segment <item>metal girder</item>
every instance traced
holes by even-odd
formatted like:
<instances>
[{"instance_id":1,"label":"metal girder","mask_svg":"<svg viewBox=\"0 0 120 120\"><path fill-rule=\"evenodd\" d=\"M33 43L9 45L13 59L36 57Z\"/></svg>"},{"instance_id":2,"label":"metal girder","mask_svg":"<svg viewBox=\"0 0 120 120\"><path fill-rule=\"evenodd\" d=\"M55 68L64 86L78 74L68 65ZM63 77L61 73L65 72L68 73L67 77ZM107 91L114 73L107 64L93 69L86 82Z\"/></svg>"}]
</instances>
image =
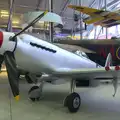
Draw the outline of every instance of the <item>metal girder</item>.
<instances>
[{"instance_id":1,"label":"metal girder","mask_svg":"<svg viewBox=\"0 0 120 120\"><path fill-rule=\"evenodd\" d=\"M50 37L50 41L53 42L53 35L54 29L53 31L54 27L53 29L53 23L52 22L48 24L51 25L49 27L49 31L50 35L49 33ZM49 11L52 12L53 12L53 0L49 0Z\"/></svg>"},{"instance_id":2,"label":"metal girder","mask_svg":"<svg viewBox=\"0 0 120 120\"><path fill-rule=\"evenodd\" d=\"M40 4L42 0L37 0L36 10L38 11L39 9Z\"/></svg>"},{"instance_id":3,"label":"metal girder","mask_svg":"<svg viewBox=\"0 0 120 120\"><path fill-rule=\"evenodd\" d=\"M83 39L83 35L82 26L82 13L80 11L80 39L82 40ZM79 0L79 5L82 6L82 0Z\"/></svg>"},{"instance_id":4,"label":"metal girder","mask_svg":"<svg viewBox=\"0 0 120 120\"><path fill-rule=\"evenodd\" d=\"M107 11L107 0L104 1L105 7L105 11ZM108 37L108 30L109 29L105 28L106 32L106 40Z\"/></svg>"},{"instance_id":5,"label":"metal girder","mask_svg":"<svg viewBox=\"0 0 120 120\"><path fill-rule=\"evenodd\" d=\"M9 8L9 15L7 27L6 31L7 31L11 32L12 30L12 14L13 10L14 0L8 0Z\"/></svg>"},{"instance_id":6,"label":"metal girder","mask_svg":"<svg viewBox=\"0 0 120 120\"><path fill-rule=\"evenodd\" d=\"M116 5L120 3L120 1L118 0L113 0L113 1L107 4L107 6L108 8ZM104 9L105 9L105 5L101 8Z\"/></svg>"},{"instance_id":7,"label":"metal girder","mask_svg":"<svg viewBox=\"0 0 120 120\"><path fill-rule=\"evenodd\" d=\"M72 1L70 0L66 0L59 14L61 16L63 16L63 14L67 8L67 5Z\"/></svg>"}]
</instances>

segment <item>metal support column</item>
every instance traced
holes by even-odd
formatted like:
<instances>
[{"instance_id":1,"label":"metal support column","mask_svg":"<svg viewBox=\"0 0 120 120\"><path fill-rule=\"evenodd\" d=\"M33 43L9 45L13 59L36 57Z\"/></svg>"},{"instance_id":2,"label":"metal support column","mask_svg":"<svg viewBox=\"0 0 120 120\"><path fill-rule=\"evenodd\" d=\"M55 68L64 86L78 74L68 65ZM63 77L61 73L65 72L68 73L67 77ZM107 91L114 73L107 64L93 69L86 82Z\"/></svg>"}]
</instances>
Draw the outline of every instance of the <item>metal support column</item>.
<instances>
[{"instance_id":1,"label":"metal support column","mask_svg":"<svg viewBox=\"0 0 120 120\"><path fill-rule=\"evenodd\" d=\"M53 23L49 23L49 30L50 42L53 42L53 31L54 33L53 27ZM49 0L49 11L52 12L53 12L53 0Z\"/></svg>"},{"instance_id":2,"label":"metal support column","mask_svg":"<svg viewBox=\"0 0 120 120\"><path fill-rule=\"evenodd\" d=\"M7 27L6 31L11 32L12 32L12 14L13 10L14 0L10 0L8 1L9 7L9 15Z\"/></svg>"},{"instance_id":3,"label":"metal support column","mask_svg":"<svg viewBox=\"0 0 120 120\"><path fill-rule=\"evenodd\" d=\"M105 0L105 12L107 9L107 0ZM108 29L106 27L106 40L108 37Z\"/></svg>"},{"instance_id":4,"label":"metal support column","mask_svg":"<svg viewBox=\"0 0 120 120\"><path fill-rule=\"evenodd\" d=\"M77 11L73 10L73 15L72 28L72 34L71 32L72 40L74 38L75 34L76 31L74 30L76 29L75 22L75 16L76 12ZM77 0L74 0L73 3L73 4L77 5L77 3L78 5Z\"/></svg>"},{"instance_id":5,"label":"metal support column","mask_svg":"<svg viewBox=\"0 0 120 120\"><path fill-rule=\"evenodd\" d=\"M12 32L12 16L13 8L14 0L8 0L9 8L9 15L8 22L7 26L6 31L11 32ZM11 96L12 98L11 94L10 90L11 91L9 87L9 108L10 116L10 120L14 119L13 118L12 114L13 116L12 105Z\"/></svg>"},{"instance_id":6,"label":"metal support column","mask_svg":"<svg viewBox=\"0 0 120 120\"><path fill-rule=\"evenodd\" d=\"M82 41L83 37L82 30L83 32L82 27L82 13L80 11L80 38ZM82 0L79 0L79 5L82 6Z\"/></svg>"}]
</instances>

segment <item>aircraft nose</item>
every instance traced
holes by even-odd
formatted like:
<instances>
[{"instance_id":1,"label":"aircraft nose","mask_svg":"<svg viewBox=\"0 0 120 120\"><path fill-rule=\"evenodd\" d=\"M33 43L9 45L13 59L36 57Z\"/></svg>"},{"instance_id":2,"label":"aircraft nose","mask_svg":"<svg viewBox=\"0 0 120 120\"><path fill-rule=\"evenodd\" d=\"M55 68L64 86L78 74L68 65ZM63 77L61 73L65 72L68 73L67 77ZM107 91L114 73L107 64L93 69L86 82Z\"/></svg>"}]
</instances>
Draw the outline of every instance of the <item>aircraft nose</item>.
<instances>
[{"instance_id":1,"label":"aircraft nose","mask_svg":"<svg viewBox=\"0 0 120 120\"><path fill-rule=\"evenodd\" d=\"M4 32L0 31L0 54L2 55L7 51L13 52L15 48L16 44L16 42L12 41L10 41L10 37L15 35L13 34L15 33L8 32Z\"/></svg>"}]
</instances>

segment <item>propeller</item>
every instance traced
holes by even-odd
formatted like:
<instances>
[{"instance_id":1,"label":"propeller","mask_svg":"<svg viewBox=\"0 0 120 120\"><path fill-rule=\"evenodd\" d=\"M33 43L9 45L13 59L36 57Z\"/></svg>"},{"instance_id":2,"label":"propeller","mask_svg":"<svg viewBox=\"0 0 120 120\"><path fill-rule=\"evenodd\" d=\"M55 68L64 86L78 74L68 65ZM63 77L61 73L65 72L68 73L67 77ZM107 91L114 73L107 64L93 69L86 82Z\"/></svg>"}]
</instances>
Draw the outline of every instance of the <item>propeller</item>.
<instances>
[{"instance_id":1,"label":"propeller","mask_svg":"<svg viewBox=\"0 0 120 120\"><path fill-rule=\"evenodd\" d=\"M12 5L10 6L10 10L9 14L10 14L8 18L7 28L4 30L7 32L13 32L11 31L12 29L11 30L12 26L11 21L12 17L12 13L13 5L15 1L16 0L13 0L12 3L13 4L10 3L8 3ZM3 60L4 62L4 56L2 55L0 55L0 69L1 71ZM1 30L0 29L0 31L1 31ZM3 31L3 30L2 29L2 31Z\"/></svg>"},{"instance_id":2,"label":"propeller","mask_svg":"<svg viewBox=\"0 0 120 120\"><path fill-rule=\"evenodd\" d=\"M4 53L4 57L6 68L7 68L8 78L12 91L13 94L16 100L19 100L19 73L17 69L16 64L14 57L14 53L8 51Z\"/></svg>"},{"instance_id":3,"label":"propeller","mask_svg":"<svg viewBox=\"0 0 120 120\"><path fill-rule=\"evenodd\" d=\"M12 5L10 8L10 14L8 20L7 27L5 31L7 32L11 32L11 26L12 28L11 23L11 21L10 23L12 16L12 12L13 4ZM4 62L4 56L2 55L0 55L0 69L1 71L3 60ZM4 31L2 30L0 30L0 31ZM14 4L14 0L13 1Z\"/></svg>"},{"instance_id":4,"label":"propeller","mask_svg":"<svg viewBox=\"0 0 120 120\"><path fill-rule=\"evenodd\" d=\"M1 71L3 60L4 62L4 56L2 55L0 55L0 69Z\"/></svg>"},{"instance_id":5,"label":"propeller","mask_svg":"<svg viewBox=\"0 0 120 120\"><path fill-rule=\"evenodd\" d=\"M9 83L11 87L12 92L16 100L19 100L19 77L20 75L18 70L17 69L16 61L15 60L14 56L14 52L6 51L3 56L3 60L5 60L5 63L8 75ZM17 42L17 36L24 32L24 31L33 25L45 15L46 15L48 11L46 11L44 12L34 19L31 23L18 33L14 35L14 36L10 38L10 41L14 41Z\"/></svg>"},{"instance_id":6,"label":"propeller","mask_svg":"<svg viewBox=\"0 0 120 120\"><path fill-rule=\"evenodd\" d=\"M43 17L45 16L43 15L45 15L49 12L47 11L44 12L37 17L30 23L29 24L28 26L27 26L22 30L18 33L14 35L11 39L13 41L14 41L16 37L22 33L30 27L32 26L37 22Z\"/></svg>"}]
</instances>

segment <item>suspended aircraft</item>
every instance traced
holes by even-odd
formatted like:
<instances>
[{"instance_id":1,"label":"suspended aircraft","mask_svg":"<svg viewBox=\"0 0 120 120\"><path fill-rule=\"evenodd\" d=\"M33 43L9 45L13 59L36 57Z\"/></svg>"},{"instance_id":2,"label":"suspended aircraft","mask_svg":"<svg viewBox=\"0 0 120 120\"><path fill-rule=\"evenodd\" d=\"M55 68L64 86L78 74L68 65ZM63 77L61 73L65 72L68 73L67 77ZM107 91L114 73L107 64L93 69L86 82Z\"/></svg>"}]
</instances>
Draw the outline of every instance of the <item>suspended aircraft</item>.
<instances>
[{"instance_id":1,"label":"suspended aircraft","mask_svg":"<svg viewBox=\"0 0 120 120\"><path fill-rule=\"evenodd\" d=\"M91 60L103 66L104 66L106 59L108 54L111 53L113 61L112 62L113 65L119 65L120 63L120 45L119 47L120 42L119 38L112 38L110 39L98 39L100 40L92 39L84 39L84 41L81 41L77 40L78 41L70 40L63 40L55 41L55 42L63 44L74 45L79 46L86 49L92 51L88 53L84 50L82 51L86 53L90 60ZM117 12L112 12L90 8L81 6L69 5L68 7L84 13L90 15L89 19L87 18L84 20L83 21L88 24L100 25L104 27L111 27L111 26L119 24L119 20L120 16L117 10Z\"/></svg>"},{"instance_id":2,"label":"suspended aircraft","mask_svg":"<svg viewBox=\"0 0 120 120\"><path fill-rule=\"evenodd\" d=\"M83 22L85 22L87 24L94 24L95 26L99 25L103 27L108 27L106 28L110 27L120 24L120 17L119 10L114 12L102 10L97 9L93 8L91 8L83 6L69 5L68 6L68 7L81 12L90 16L84 19L83 18Z\"/></svg>"},{"instance_id":3,"label":"suspended aircraft","mask_svg":"<svg viewBox=\"0 0 120 120\"><path fill-rule=\"evenodd\" d=\"M6 32L0 32L0 59L4 60L5 62L6 67L9 81L13 95L17 101L20 97L19 92L19 84L20 70L25 71L27 75L28 74L29 74L31 79L35 84L29 91L30 99L34 101L39 99L42 92L42 89L45 81L48 82L54 82L52 78L56 79L56 80L60 81L63 79L69 81L70 81L70 94L66 97L64 101L64 105L68 108L70 112L76 112L78 111L81 104L81 99L79 94L75 92L75 86L79 87L85 85L89 87L94 81L96 82L103 78L104 77L111 77L113 81L113 84L115 92L114 95L116 94L119 76L119 70L120 70L119 66L111 67L110 68L111 54L108 54L106 61L105 67L97 68L96 67L96 63L95 63L88 59L83 57L79 57L79 56L75 54L65 50L53 44L43 40L24 33L23 32L39 20L45 15L47 14L47 11L45 11L32 21L23 30L18 33ZM41 74L46 74L49 76L45 78L41 78ZM39 85L36 84L39 82Z\"/></svg>"}]
</instances>

